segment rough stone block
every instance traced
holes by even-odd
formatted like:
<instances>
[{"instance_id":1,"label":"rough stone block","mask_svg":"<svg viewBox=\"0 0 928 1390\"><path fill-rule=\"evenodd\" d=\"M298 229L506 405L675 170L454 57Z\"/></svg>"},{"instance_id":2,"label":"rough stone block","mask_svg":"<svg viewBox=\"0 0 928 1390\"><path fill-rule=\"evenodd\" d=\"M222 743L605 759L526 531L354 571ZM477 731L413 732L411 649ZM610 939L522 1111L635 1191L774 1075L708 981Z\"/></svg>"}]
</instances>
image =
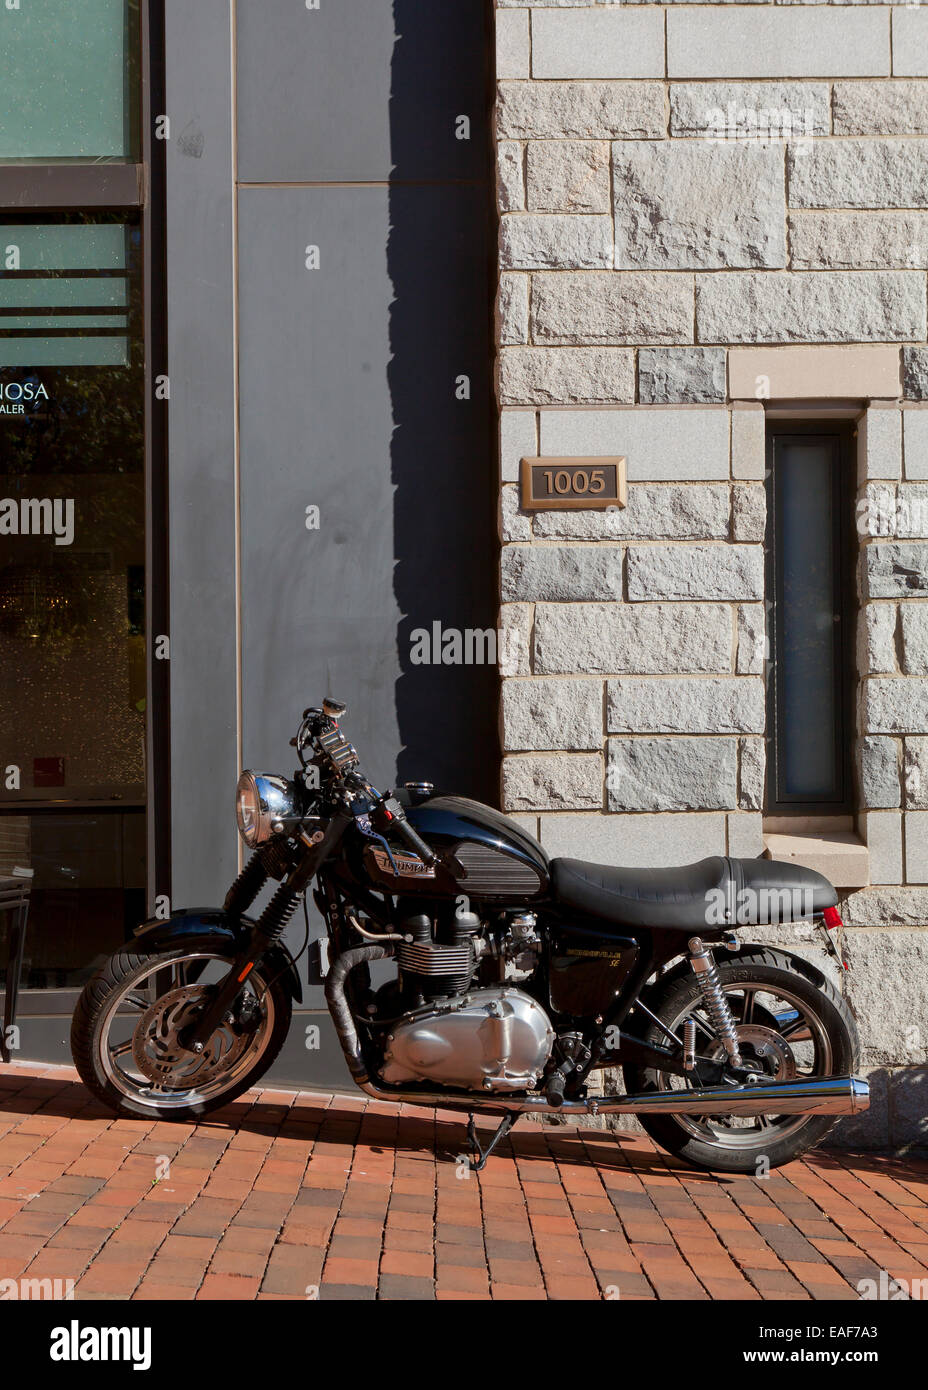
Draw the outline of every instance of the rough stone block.
<instances>
[{"instance_id":1,"label":"rough stone block","mask_svg":"<svg viewBox=\"0 0 928 1390\"><path fill-rule=\"evenodd\" d=\"M861 807L869 808L898 808L901 803L901 794L899 770L899 744L894 738L874 735L860 738L857 742L856 756Z\"/></svg>"},{"instance_id":2,"label":"rough stone block","mask_svg":"<svg viewBox=\"0 0 928 1390\"><path fill-rule=\"evenodd\" d=\"M500 345L519 344L527 342L529 326L529 276L525 274L504 273L499 276L499 284L497 300L498 334Z\"/></svg>"},{"instance_id":3,"label":"rough stone block","mask_svg":"<svg viewBox=\"0 0 928 1390\"><path fill-rule=\"evenodd\" d=\"M665 599L739 600L764 599L764 564L762 547L750 545L716 544L712 545L652 545L645 547L631 547L628 552L628 595L634 601Z\"/></svg>"},{"instance_id":4,"label":"rough stone block","mask_svg":"<svg viewBox=\"0 0 928 1390\"><path fill-rule=\"evenodd\" d=\"M766 751L764 739L751 737L739 739L740 755L739 792L739 807L745 811L758 811L763 810L766 773Z\"/></svg>"},{"instance_id":5,"label":"rough stone block","mask_svg":"<svg viewBox=\"0 0 928 1390\"><path fill-rule=\"evenodd\" d=\"M915 345L904 345L902 349L903 395L908 399L921 401L928 399L928 347Z\"/></svg>"},{"instance_id":6,"label":"rough stone block","mask_svg":"<svg viewBox=\"0 0 928 1390\"><path fill-rule=\"evenodd\" d=\"M842 212L799 212L790 216L790 265L793 270L896 269L923 267L928 263L928 214L921 212Z\"/></svg>"},{"instance_id":7,"label":"rough stone block","mask_svg":"<svg viewBox=\"0 0 928 1390\"><path fill-rule=\"evenodd\" d=\"M764 664L768 651L765 623L764 607L762 603L740 605L738 610L737 627L736 670L738 674L764 674Z\"/></svg>"},{"instance_id":8,"label":"rough stone block","mask_svg":"<svg viewBox=\"0 0 928 1390\"><path fill-rule=\"evenodd\" d=\"M523 210L525 206L524 152L521 143L514 141L499 141L497 148L497 204L501 213Z\"/></svg>"},{"instance_id":9,"label":"rough stone block","mask_svg":"<svg viewBox=\"0 0 928 1390\"><path fill-rule=\"evenodd\" d=\"M620 677L607 683L607 727L610 733L763 733L765 726L765 708L763 680L753 677L705 677L673 678L665 677Z\"/></svg>"},{"instance_id":10,"label":"rough stone block","mask_svg":"<svg viewBox=\"0 0 928 1390\"><path fill-rule=\"evenodd\" d=\"M582 600L621 599L623 549L610 546L566 546L537 544L508 546L503 549L501 559L501 592L503 600L532 600L552 602Z\"/></svg>"},{"instance_id":11,"label":"rough stone block","mask_svg":"<svg viewBox=\"0 0 928 1390\"><path fill-rule=\"evenodd\" d=\"M825 83L801 82L709 82L705 83L673 83L670 88L671 136L705 136L728 139L789 138L804 135L830 134L829 88Z\"/></svg>"},{"instance_id":12,"label":"rough stone block","mask_svg":"<svg viewBox=\"0 0 928 1390\"><path fill-rule=\"evenodd\" d=\"M928 545L916 542L879 542L866 546L866 585L868 598L911 598L928 595Z\"/></svg>"},{"instance_id":13,"label":"rough stone block","mask_svg":"<svg viewBox=\"0 0 928 1390\"><path fill-rule=\"evenodd\" d=\"M928 679L917 677L891 677L875 676L865 681L864 702L864 726L872 733L922 734L928 727Z\"/></svg>"},{"instance_id":14,"label":"rough stone block","mask_svg":"<svg viewBox=\"0 0 928 1390\"><path fill-rule=\"evenodd\" d=\"M842 136L869 135L928 135L928 87L917 81L881 81L877 82L835 82L833 90L833 112L834 134Z\"/></svg>"},{"instance_id":15,"label":"rough stone block","mask_svg":"<svg viewBox=\"0 0 928 1390\"><path fill-rule=\"evenodd\" d=\"M589 604L539 604L535 617L535 661L538 674L553 674L641 672L654 674L686 672L724 673L730 671L731 625L728 609L721 605L701 604L640 605L597 603Z\"/></svg>"},{"instance_id":16,"label":"rough stone block","mask_svg":"<svg viewBox=\"0 0 928 1390\"><path fill-rule=\"evenodd\" d=\"M693 337L693 278L685 274L675 276L641 273L596 272L580 275L562 271L551 273L539 272L533 277L531 319L532 336L535 343L552 345L621 344L646 345L665 342L685 342Z\"/></svg>"},{"instance_id":17,"label":"rough stone block","mask_svg":"<svg viewBox=\"0 0 928 1390\"><path fill-rule=\"evenodd\" d=\"M789 200L791 208L916 208L928 206L928 146L920 140L843 139L815 141L811 149L789 152L788 165Z\"/></svg>"},{"instance_id":18,"label":"rough stone block","mask_svg":"<svg viewBox=\"0 0 928 1390\"><path fill-rule=\"evenodd\" d=\"M848 997L857 1018L865 1065L916 1065L928 1062L928 1030L925 1026L925 1002L928 997L928 932L856 928L844 931L843 944L850 968L847 981Z\"/></svg>"},{"instance_id":19,"label":"rough stone block","mask_svg":"<svg viewBox=\"0 0 928 1390\"><path fill-rule=\"evenodd\" d=\"M613 180L617 269L677 270L752 267L782 267L786 265L785 204L782 149L777 146L746 142L671 141L647 142L617 142L613 147Z\"/></svg>"},{"instance_id":20,"label":"rough stone block","mask_svg":"<svg viewBox=\"0 0 928 1390\"><path fill-rule=\"evenodd\" d=\"M601 808L603 800L603 764L600 754L509 755L503 761L503 801L505 811L585 809Z\"/></svg>"},{"instance_id":21,"label":"rough stone block","mask_svg":"<svg viewBox=\"0 0 928 1390\"><path fill-rule=\"evenodd\" d=\"M504 680L502 690L503 732L504 749L513 751L554 750L564 749L591 750L601 748L603 741L602 682L597 680L569 679L529 679Z\"/></svg>"},{"instance_id":22,"label":"rough stone block","mask_svg":"<svg viewBox=\"0 0 928 1390\"><path fill-rule=\"evenodd\" d=\"M635 389L633 350L626 348L550 348L517 347L502 349L500 369L500 396L502 404L530 403L543 404L606 403L633 402Z\"/></svg>"},{"instance_id":23,"label":"rough stone block","mask_svg":"<svg viewBox=\"0 0 928 1390\"><path fill-rule=\"evenodd\" d=\"M642 404L709 403L726 401L726 354L723 348L682 347L674 348L640 349L638 359L639 383L639 398Z\"/></svg>"},{"instance_id":24,"label":"rough stone block","mask_svg":"<svg viewBox=\"0 0 928 1390\"><path fill-rule=\"evenodd\" d=\"M706 343L775 342L876 342L927 337L923 271L793 272L778 274L744 271L732 271L696 276L696 318L699 341Z\"/></svg>"},{"instance_id":25,"label":"rough stone block","mask_svg":"<svg viewBox=\"0 0 928 1390\"><path fill-rule=\"evenodd\" d=\"M529 209L537 212L586 213L607 213L611 212L610 147L607 142L565 140L532 141L527 145L526 164L527 204Z\"/></svg>"},{"instance_id":26,"label":"rough stone block","mask_svg":"<svg viewBox=\"0 0 928 1390\"><path fill-rule=\"evenodd\" d=\"M748 485L736 485L732 490L732 529L733 539L737 542L754 542L761 543L765 540L766 522L766 491L763 485L758 484Z\"/></svg>"},{"instance_id":27,"label":"rough stone block","mask_svg":"<svg viewBox=\"0 0 928 1390\"><path fill-rule=\"evenodd\" d=\"M496 122L498 137L521 139L583 139L658 138L665 134L664 90L661 83L654 81L602 81L588 82L566 81L502 81L497 88Z\"/></svg>"},{"instance_id":28,"label":"rough stone block","mask_svg":"<svg viewBox=\"0 0 928 1390\"><path fill-rule=\"evenodd\" d=\"M613 257L612 224L608 216L526 213L515 213L504 216L500 224L499 249L500 266L505 269L539 270L544 269L602 269L611 266Z\"/></svg>"},{"instance_id":29,"label":"rough stone block","mask_svg":"<svg viewBox=\"0 0 928 1390\"><path fill-rule=\"evenodd\" d=\"M928 602L908 602L901 605L899 609L902 641L902 670L907 675L928 675Z\"/></svg>"},{"instance_id":30,"label":"rough stone block","mask_svg":"<svg viewBox=\"0 0 928 1390\"><path fill-rule=\"evenodd\" d=\"M534 609L531 603L503 603L500 610L499 663L500 676L507 677L531 674L530 658Z\"/></svg>"},{"instance_id":31,"label":"rough stone block","mask_svg":"<svg viewBox=\"0 0 928 1390\"><path fill-rule=\"evenodd\" d=\"M735 739L710 737L694 738L683 737L610 739L608 744L607 803L611 811L683 811L728 809L737 805L737 751Z\"/></svg>"},{"instance_id":32,"label":"rough stone block","mask_svg":"<svg viewBox=\"0 0 928 1390\"><path fill-rule=\"evenodd\" d=\"M915 736L904 739L903 773L904 803L907 809L928 810L928 736Z\"/></svg>"},{"instance_id":33,"label":"rough stone block","mask_svg":"<svg viewBox=\"0 0 928 1390\"><path fill-rule=\"evenodd\" d=\"M597 511L575 510L540 511L535 515L535 536L553 539L617 540L631 538L652 540L663 539L684 540L727 539L729 531L729 490L726 484L655 484L633 483L628 487L626 507Z\"/></svg>"}]
</instances>

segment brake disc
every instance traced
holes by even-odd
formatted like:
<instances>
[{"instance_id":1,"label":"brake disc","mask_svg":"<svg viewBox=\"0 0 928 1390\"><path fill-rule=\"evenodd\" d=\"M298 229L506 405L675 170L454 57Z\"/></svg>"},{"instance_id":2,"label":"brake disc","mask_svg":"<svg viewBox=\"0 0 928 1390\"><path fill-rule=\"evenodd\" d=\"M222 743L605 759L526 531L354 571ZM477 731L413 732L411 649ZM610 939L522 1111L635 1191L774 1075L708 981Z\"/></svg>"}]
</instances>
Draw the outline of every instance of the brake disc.
<instances>
[{"instance_id":1,"label":"brake disc","mask_svg":"<svg viewBox=\"0 0 928 1390\"><path fill-rule=\"evenodd\" d=\"M220 1027L207 1042L202 1053L194 1054L182 1047L178 1040L181 1030L191 1025L212 996L212 989L200 986L183 986L160 996L142 1015L133 1034L132 1053L136 1065L148 1081L173 1089L187 1089L207 1083L218 1073L232 1067L252 1040L249 1033L240 1034L228 1026Z\"/></svg>"}]
</instances>

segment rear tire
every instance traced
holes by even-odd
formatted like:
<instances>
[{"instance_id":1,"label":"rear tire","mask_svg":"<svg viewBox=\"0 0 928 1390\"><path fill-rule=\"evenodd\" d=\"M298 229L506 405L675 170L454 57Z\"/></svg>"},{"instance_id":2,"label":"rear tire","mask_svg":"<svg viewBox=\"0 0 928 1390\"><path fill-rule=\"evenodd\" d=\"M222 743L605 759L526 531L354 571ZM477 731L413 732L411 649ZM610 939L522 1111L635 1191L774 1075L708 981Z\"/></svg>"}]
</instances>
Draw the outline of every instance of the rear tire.
<instances>
[{"instance_id":1,"label":"rear tire","mask_svg":"<svg viewBox=\"0 0 928 1390\"><path fill-rule=\"evenodd\" d=\"M275 1061L289 1030L292 1011L291 996L280 977L265 982L258 966L249 980L264 1007L264 1026L254 1034L253 1061L249 1066L248 1049L243 1049L228 1088L222 1089L222 1074L216 1076L207 1095L191 1089L189 1101L183 1100L187 1092L168 1092L160 1105L157 1093L134 1095L109 1049L110 1030L121 1004L126 1028L131 1027L131 1018L124 1013L134 1002L134 991L154 970L177 973L181 963L195 957L228 967L232 961L205 947L147 951L139 944L116 951L85 985L72 1018L71 1051L76 1069L85 1085L106 1107L119 1115L189 1122L226 1105L254 1085Z\"/></svg>"},{"instance_id":2,"label":"rear tire","mask_svg":"<svg viewBox=\"0 0 928 1390\"><path fill-rule=\"evenodd\" d=\"M821 1041L815 1056L829 1058L827 1070L815 1075L853 1075L860 1063L860 1046L856 1024L848 1006L831 982L798 958L766 948L750 946L728 961L716 958L720 977L738 1023L737 997L747 998L746 986L756 986L756 993L771 996L785 995L797 1001L806 1017L819 1021L811 1030ZM822 1140L836 1122L837 1116L782 1117L784 1132L778 1136L774 1124L758 1130L755 1144L745 1130L743 1141L737 1139L738 1130L714 1140L711 1126L696 1117L665 1115L637 1116L646 1132L662 1148L696 1166L718 1171L758 1174L762 1159L771 1170L800 1156ZM656 997L648 997L648 1008L679 1036L683 1018L700 1007L701 995L695 976L689 971L671 976ZM667 1079L656 1071L629 1064L624 1069L625 1088L631 1094L667 1089ZM667 1046L667 1037L653 1021L642 1035L647 1042Z\"/></svg>"}]
</instances>

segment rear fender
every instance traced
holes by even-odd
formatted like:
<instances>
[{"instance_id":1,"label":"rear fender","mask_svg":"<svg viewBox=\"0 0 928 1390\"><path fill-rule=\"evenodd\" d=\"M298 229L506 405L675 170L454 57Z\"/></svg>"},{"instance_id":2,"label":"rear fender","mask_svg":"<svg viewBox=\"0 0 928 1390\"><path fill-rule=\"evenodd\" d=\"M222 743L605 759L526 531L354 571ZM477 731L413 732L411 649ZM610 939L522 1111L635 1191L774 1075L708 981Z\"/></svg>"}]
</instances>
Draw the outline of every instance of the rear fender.
<instances>
[{"instance_id":1,"label":"rear fender","mask_svg":"<svg viewBox=\"0 0 928 1390\"><path fill-rule=\"evenodd\" d=\"M235 957L247 946L255 926L254 920L246 916L234 916L221 909L183 909L173 913L169 919L151 918L134 928L134 935L152 949L169 949L176 947L210 946L221 950L223 954ZM280 975L294 1000L302 1002L302 987L293 957L285 946L278 944L266 953L271 976Z\"/></svg>"}]
</instances>

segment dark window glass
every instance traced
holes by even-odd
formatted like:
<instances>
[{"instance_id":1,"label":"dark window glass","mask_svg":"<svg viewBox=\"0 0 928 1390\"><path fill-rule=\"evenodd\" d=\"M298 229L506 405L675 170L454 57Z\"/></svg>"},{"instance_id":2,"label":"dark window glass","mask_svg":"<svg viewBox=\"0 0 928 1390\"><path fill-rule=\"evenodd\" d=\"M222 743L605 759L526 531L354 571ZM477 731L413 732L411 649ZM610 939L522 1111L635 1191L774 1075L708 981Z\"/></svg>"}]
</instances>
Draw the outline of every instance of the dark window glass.
<instances>
[{"instance_id":1,"label":"dark window glass","mask_svg":"<svg viewBox=\"0 0 928 1390\"><path fill-rule=\"evenodd\" d=\"M844 513L849 510L852 490L845 433L775 433L771 440L770 512L768 540L769 571L772 579L770 702L772 741L768 799L774 808L786 805L798 811L847 809L849 790L848 767L850 675L847 646L852 630L852 578Z\"/></svg>"},{"instance_id":2,"label":"dark window glass","mask_svg":"<svg viewBox=\"0 0 928 1390\"><path fill-rule=\"evenodd\" d=\"M144 838L146 705L144 408L139 227L121 218L94 222L76 217L46 222L4 220L0 229L0 527L0 874L20 865L35 869L25 985L64 984L74 971L122 941L127 920L144 908Z\"/></svg>"}]
</instances>

